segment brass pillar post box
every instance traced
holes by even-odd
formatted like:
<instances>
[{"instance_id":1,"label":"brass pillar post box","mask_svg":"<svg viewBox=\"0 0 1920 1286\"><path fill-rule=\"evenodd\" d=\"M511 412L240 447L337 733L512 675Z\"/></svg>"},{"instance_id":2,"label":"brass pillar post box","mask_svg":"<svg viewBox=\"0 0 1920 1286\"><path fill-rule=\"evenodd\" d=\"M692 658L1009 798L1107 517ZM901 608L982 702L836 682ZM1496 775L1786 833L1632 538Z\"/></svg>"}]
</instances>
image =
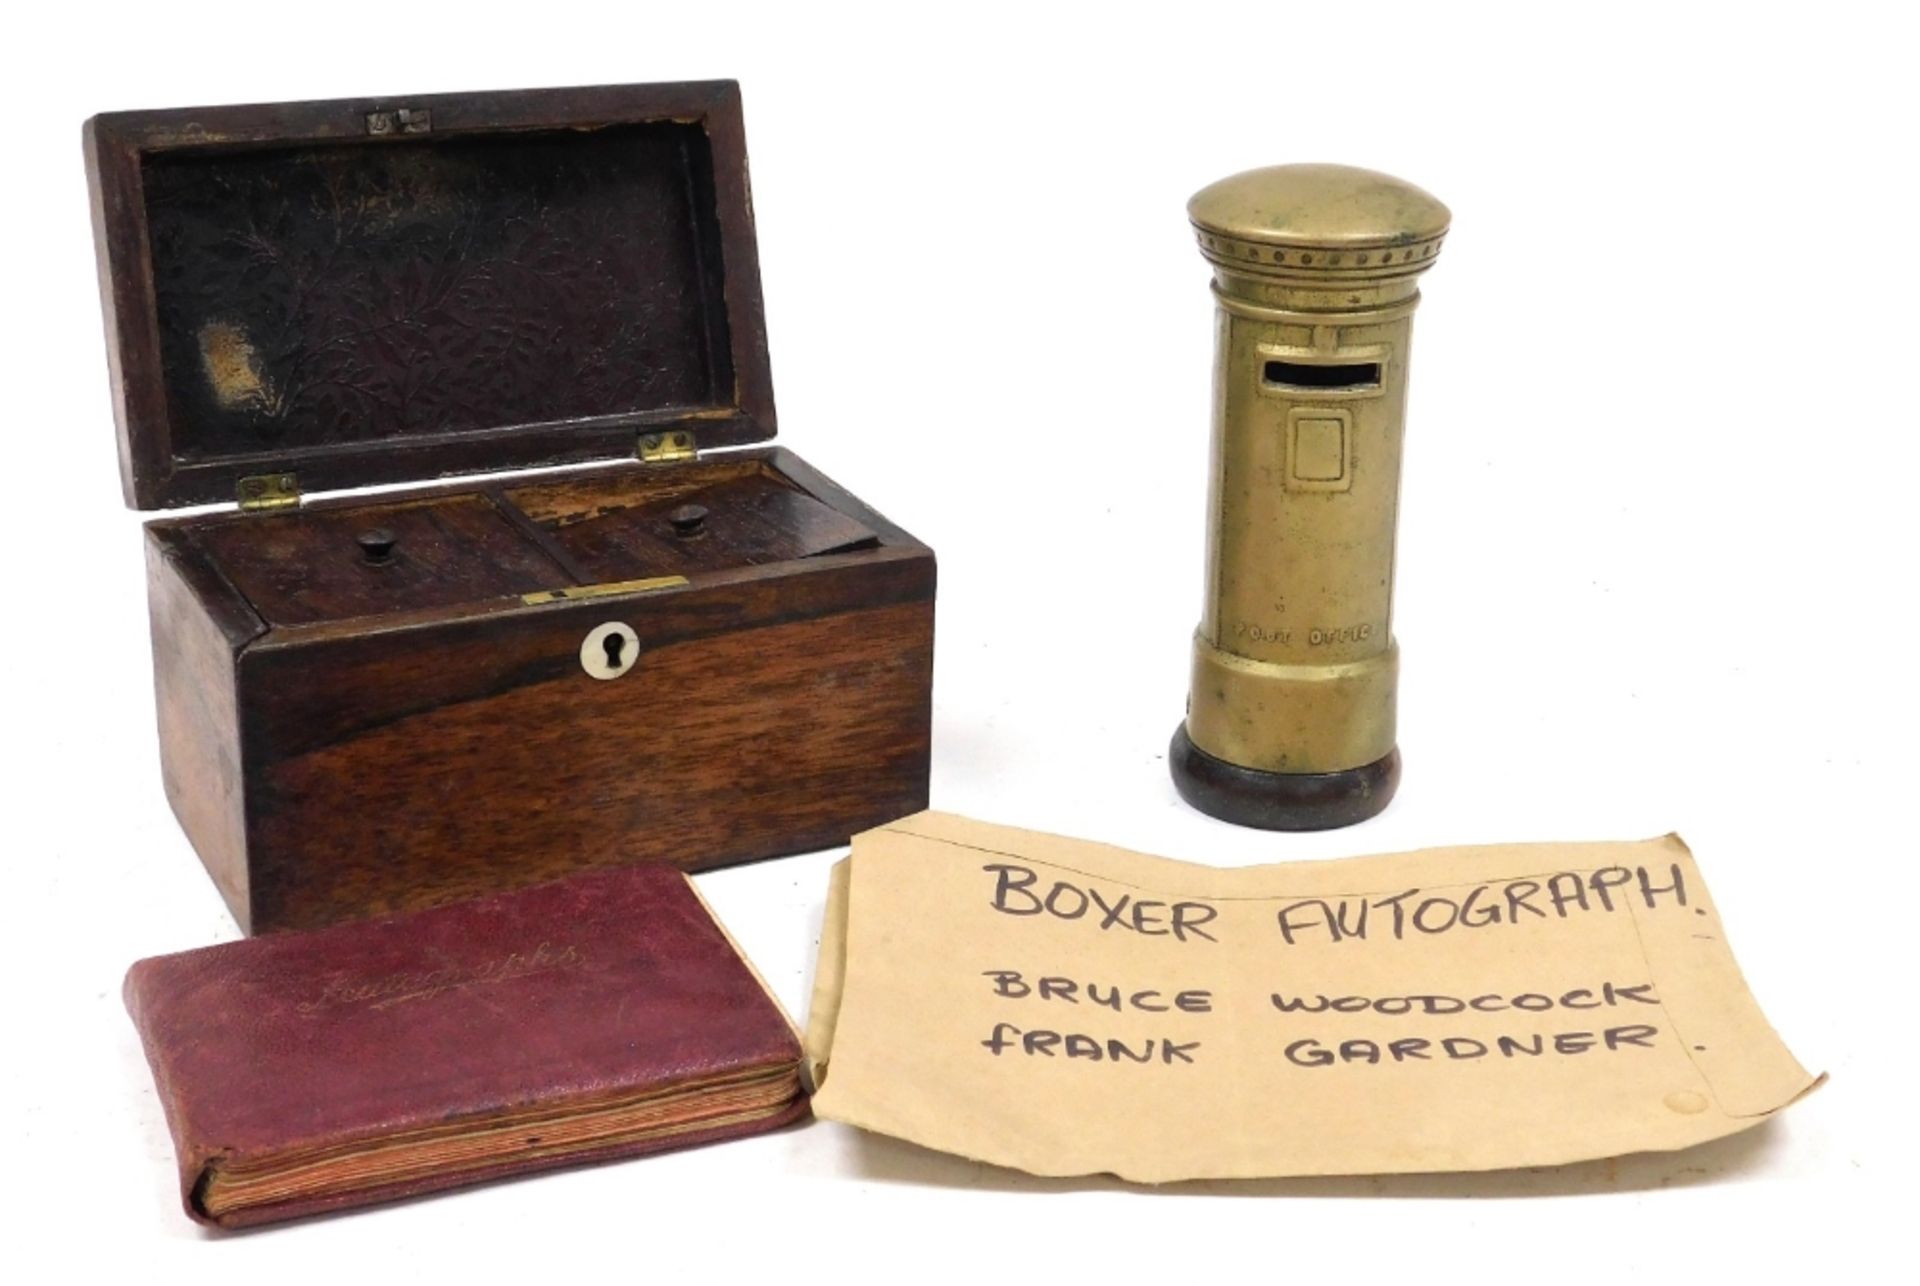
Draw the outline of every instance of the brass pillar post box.
<instances>
[{"instance_id":1,"label":"brass pillar post box","mask_svg":"<svg viewBox=\"0 0 1920 1286\"><path fill-rule=\"evenodd\" d=\"M1334 165L1289 165L1245 172L1202 189L1187 206L1203 255L1213 265L1217 320L1208 550L1203 616L1195 636L1188 716L1173 738L1170 762L1181 795L1204 812L1244 825L1291 830L1328 829L1364 820L1385 808L1399 781L1395 720L1397 649L1390 627L1395 535L1412 314L1419 298L1415 279L1433 263L1450 222L1447 207L1418 188L1376 172Z\"/></svg>"}]
</instances>

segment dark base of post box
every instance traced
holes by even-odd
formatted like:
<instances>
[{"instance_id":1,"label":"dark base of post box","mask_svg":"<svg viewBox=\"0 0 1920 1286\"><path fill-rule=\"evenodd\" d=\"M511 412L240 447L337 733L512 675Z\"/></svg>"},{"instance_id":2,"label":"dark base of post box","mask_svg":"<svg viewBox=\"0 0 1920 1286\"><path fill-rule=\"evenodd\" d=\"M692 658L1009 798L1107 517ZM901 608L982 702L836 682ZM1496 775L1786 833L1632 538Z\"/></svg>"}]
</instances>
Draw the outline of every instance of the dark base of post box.
<instances>
[{"instance_id":1,"label":"dark base of post box","mask_svg":"<svg viewBox=\"0 0 1920 1286\"><path fill-rule=\"evenodd\" d=\"M1399 783L1401 763L1397 748L1373 763L1344 771L1316 774L1275 773L1240 766L1211 756L1192 744L1183 720L1173 737L1168 756L1175 787L1186 801L1200 811L1237 825L1270 830L1301 831L1333 829L1355 824L1379 814L1392 799Z\"/></svg>"}]
</instances>

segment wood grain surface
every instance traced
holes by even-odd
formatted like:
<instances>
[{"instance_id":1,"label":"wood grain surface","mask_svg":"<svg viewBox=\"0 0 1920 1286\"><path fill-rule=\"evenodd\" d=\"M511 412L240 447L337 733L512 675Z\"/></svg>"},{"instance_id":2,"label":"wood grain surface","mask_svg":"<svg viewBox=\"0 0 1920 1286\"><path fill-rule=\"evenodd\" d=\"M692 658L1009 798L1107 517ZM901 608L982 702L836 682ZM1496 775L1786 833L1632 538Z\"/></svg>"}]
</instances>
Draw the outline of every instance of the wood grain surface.
<instances>
[{"instance_id":1,"label":"wood grain surface","mask_svg":"<svg viewBox=\"0 0 1920 1286\"><path fill-rule=\"evenodd\" d=\"M312 925L428 904L539 881L585 867L655 858L693 869L824 847L926 805L933 605L920 600L679 639L657 633L640 603L491 620L482 629L444 627L383 659L349 646L255 650L248 655L245 683L268 695L249 708L249 772L254 778L252 924L254 931ZM619 679L600 681L587 676L573 656L586 629L604 619L624 619L644 632L639 663ZM431 705L411 698L411 675L442 665L483 672L490 690ZM318 745L305 715L343 687L358 692L358 717ZM284 669L300 673L304 687L291 692L277 678ZM394 702L383 711L369 698L377 693Z\"/></svg>"},{"instance_id":2,"label":"wood grain surface","mask_svg":"<svg viewBox=\"0 0 1920 1286\"><path fill-rule=\"evenodd\" d=\"M650 434L670 434L703 452L766 441L776 424L738 85L713 81L109 113L87 122L84 137L125 494L139 508L233 500L240 478L293 473L302 492L627 457L625 463L534 480L492 480L307 502L296 513L208 514L150 523L150 573L163 770L174 809L243 927L253 932L362 916L546 878L582 866L660 857L690 868L818 848L926 804L935 567L931 550L788 452L756 447L690 463L634 462ZM580 661L586 634L613 621L632 629L640 660L619 678L595 679ZM669 576L686 582L643 592L617 583ZM596 595L530 603L522 596L587 588Z\"/></svg>"},{"instance_id":3,"label":"wood grain surface","mask_svg":"<svg viewBox=\"0 0 1920 1286\"><path fill-rule=\"evenodd\" d=\"M176 811L241 924L251 932L310 926L451 900L609 863L663 859L691 870L823 847L927 805L935 559L926 547L783 449L760 449L723 465L616 466L544 482L523 514L512 491L456 485L370 498L323 500L295 514L201 515L149 524L164 768ZM654 522L664 504L704 495L716 537L679 586L533 604L520 599L530 576L544 587L601 583L556 541L568 529L607 520ZM396 547L455 573L411 590L386 567L367 567L349 532L414 514L434 516L418 531L402 529ZM579 660L586 634L609 621L629 625L639 642L638 664L616 679L594 679Z\"/></svg>"},{"instance_id":4,"label":"wood grain surface","mask_svg":"<svg viewBox=\"0 0 1920 1286\"><path fill-rule=\"evenodd\" d=\"M149 528L146 548L157 714L164 788L168 801L223 897L244 928L250 918L250 885L239 724L238 654L267 628L231 586L218 576L178 530Z\"/></svg>"}]
</instances>

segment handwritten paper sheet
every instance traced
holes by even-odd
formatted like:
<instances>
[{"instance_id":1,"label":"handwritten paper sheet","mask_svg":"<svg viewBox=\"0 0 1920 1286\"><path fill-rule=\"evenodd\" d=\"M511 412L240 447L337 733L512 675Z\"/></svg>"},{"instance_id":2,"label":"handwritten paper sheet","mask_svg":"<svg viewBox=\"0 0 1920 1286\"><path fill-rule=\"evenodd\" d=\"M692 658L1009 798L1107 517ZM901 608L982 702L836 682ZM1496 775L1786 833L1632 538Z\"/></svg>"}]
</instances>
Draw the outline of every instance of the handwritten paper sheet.
<instances>
[{"instance_id":1,"label":"handwritten paper sheet","mask_svg":"<svg viewBox=\"0 0 1920 1286\"><path fill-rule=\"evenodd\" d=\"M1638 843L1506 845L1238 869L1217 869L927 812L861 836L833 876L808 1036L818 1115L975 1159L1051 1176L1109 1173L1137 1181L1469 1170L1544 1165L1694 1145L1756 1125L1818 1084L1775 1035L1742 979L1701 873L1677 835Z\"/></svg>"}]
</instances>

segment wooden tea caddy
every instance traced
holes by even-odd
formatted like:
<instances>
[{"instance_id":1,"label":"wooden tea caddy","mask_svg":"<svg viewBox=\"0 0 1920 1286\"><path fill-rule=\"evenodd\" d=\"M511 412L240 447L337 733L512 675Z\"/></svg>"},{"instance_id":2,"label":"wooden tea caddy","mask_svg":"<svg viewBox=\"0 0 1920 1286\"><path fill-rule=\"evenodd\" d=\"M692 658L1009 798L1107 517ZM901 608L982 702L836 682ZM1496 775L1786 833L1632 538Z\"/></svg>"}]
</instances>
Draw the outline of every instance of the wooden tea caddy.
<instances>
[{"instance_id":1,"label":"wooden tea caddy","mask_svg":"<svg viewBox=\"0 0 1920 1286\"><path fill-rule=\"evenodd\" d=\"M102 114L84 129L125 493L142 510L237 499L239 509L150 521L146 533L162 764L167 798L240 925L250 932L306 927L532 883L583 867L658 858L693 870L825 847L927 804L935 571L932 551L783 448L767 447L775 421L738 86L711 82ZM623 458L625 463L309 501L314 491Z\"/></svg>"}]
</instances>

